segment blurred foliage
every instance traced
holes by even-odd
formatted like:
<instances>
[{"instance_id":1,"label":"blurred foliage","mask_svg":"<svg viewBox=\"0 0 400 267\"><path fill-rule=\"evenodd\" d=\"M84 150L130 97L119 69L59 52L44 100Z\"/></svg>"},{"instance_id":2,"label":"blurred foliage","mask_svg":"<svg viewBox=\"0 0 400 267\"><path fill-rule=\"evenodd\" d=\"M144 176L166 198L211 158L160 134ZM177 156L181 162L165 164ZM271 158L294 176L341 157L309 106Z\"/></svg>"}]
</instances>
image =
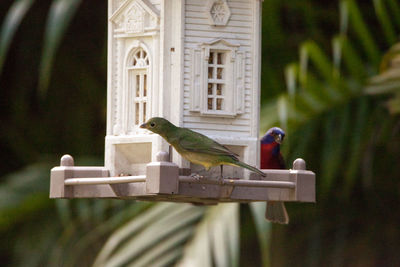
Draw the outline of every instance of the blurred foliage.
<instances>
[{"instance_id":1,"label":"blurred foliage","mask_svg":"<svg viewBox=\"0 0 400 267\"><path fill-rule=\"evenodd\" d=\"M397 43L390 48L390 49L384 56L380 66L380 73L377 75L371 78L366 88L367 93L372 94L387 94L392 96L386 103L390 113L395 114L400 114L400 43Z\"/></svg>"},{"instance_id":2,"label":"blurred foliage","mask_svg":"<svg viewBox=\"0 0 400 267\"><path fill-rule=\"evenodd\" d=\"M293 1L267 0L263 2L262 100L261 125L263 132L271 125L279 124L287 130L287 138L283 148L288 163L299 157L306 159L309 168L317 173L317 204L287 204L292 223L288 226L271 225L263 219L264 203L249 205L220 205L211 207L112 200L48 200L49 169L56 164L62 154L69 153L75 156L77 165L102 165L106 114L106 25L107 1L84 0L2 0L0 4L0 148L2 152L0 163L0 261L10 266L108 266L162 266L176 263L181 266L288 266L400 266L400 232L398 228L399 181L400 173L397 164L400 155L399 84L399 53L398 36L400 32L400 4L397 0L343 1L299 0Z\"/></svg>"},{"instance_id":3,"label":"blurred foliage","mask_svg":"<svg viewBox=\"0 0 400 267\"><path fill-rule=\"evenodd\" d=\"M331 45L326 46L313 40L304 41L299 47L299 60L288 65L285 69L287 92L280 95L277 100L263 106L262 114L268 114L267 119L261 121L265 130L269 125L280 123L288 132L284 151L289 162L300 156L307 160L308 168L317 173L317 196L318 202L316 207L306 207L295 204L289 205L289 214L298 219L285 228L273 226L271 243L277 246L271 256L272 266L395 266L400 264L400 256L394 252L400 248L400 232L396 230L396 224L400 219L399 214L393 211L399 202L399 183L400 171L396 164L400 154L400 121L398 116L392 116L386 107L393 113L400 107L396 101L398 90L398 47L395 43L400 29L398 12L400 3L396 1L367 1L371 8L366 11L358 2L351 0L342 0L339 9L340 18L339 31L331 40ZM395 97L387 102L387 98L376 94L391 91ZM375 93L374 98L365 94Z\"/></svg>"}]
</instances>

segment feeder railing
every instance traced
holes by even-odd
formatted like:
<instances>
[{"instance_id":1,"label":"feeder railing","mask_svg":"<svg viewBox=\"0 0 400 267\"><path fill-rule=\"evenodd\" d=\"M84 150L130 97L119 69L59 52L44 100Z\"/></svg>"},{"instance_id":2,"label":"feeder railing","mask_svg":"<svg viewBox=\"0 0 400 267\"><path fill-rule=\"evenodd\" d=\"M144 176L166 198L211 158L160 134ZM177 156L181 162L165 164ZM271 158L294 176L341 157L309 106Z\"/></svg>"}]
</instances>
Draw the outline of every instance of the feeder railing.
<instances>
[{"instance_id":1,"label":"feeder railing","mask_svg":"<svg viewBox=\"0 0 400 267\"><path fill-rule=\"evenodd\" d=\"M203 179L194 178L189 176L180 176L179 178L179 182L185 183L202 184L208 184L227 185L234 186L255 187L259 187L282 188L295 188L296 186L297 185L293 182L287 181L272 181L254 180L250 180L228 179L224 179L221 181L217 180Z\"/></svg>"},{"instance_id":2,"label":"feeder railing","mask_svg":"<svg viewBox=\"0 0 400 267\"><path fill-rule=\"evenodd\" d=\"M112 184L117 184L132 183L145 182L146 180L146 176L144 175L140 175L138 176L132 176L110 177L99 177L77 178L69 178L65 180L64 179L64 184L69 186L76 185L91 185Z\"/></svg>"},{"instance_id":3,"label":"feeder railing","mask_svg":"<svg viewBox=\"0 0 400 267\"><path fill-rule=\"evenodd\" d=\"M60 166L51 169L50 198L107 198L134 199L154 201L163 201L186 202L202 204L213 204L225 202L281 201L315 202L315 174L311 171L306 170L305 160L299 159L295 160L291 170L261 170L266 174L265 178L251 172L248 179L238 178L232 178L218 179L218 177L201 176L197 175L191 176L180 176L178 166L172 162L168 162L169 156L167 152L159 152L155 162L146 163L145 175L110 176L110 171L105 167L94 167L74 166L73 158L68 155L62 157Z\"/></svg>"}]
</instances>

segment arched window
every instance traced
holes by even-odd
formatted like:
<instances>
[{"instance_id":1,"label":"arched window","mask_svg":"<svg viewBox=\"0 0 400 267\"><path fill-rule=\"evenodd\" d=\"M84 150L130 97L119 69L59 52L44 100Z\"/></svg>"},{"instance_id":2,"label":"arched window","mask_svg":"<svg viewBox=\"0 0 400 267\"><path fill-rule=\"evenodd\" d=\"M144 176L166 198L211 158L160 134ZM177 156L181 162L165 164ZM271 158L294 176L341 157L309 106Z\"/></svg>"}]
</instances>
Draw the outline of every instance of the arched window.
<instances>
[{"instance_id":1,"label":"arched window","mask_svg":"<svg viewBox=\"0 0 400 267\"><path fill-rule=\"evenodd\" d=\"M128 111L128 127L130 131L135 131L140 125L146 121L149 113L148 101L149 85L148 73L149 65L149 56L143 48L139 48L133 52L133 56L130 56L128 60L127 72L128 84Z\"/></svg>"}]
</instances>

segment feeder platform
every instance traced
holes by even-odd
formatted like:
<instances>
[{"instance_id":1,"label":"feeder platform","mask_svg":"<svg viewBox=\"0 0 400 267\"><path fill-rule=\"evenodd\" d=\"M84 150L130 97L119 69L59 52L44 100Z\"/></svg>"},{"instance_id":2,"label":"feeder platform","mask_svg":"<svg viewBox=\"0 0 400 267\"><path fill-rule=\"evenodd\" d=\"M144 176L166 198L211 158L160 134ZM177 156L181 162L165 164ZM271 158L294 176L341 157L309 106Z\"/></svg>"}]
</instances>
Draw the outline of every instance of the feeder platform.
<instances>
[{"instance_id":1,"label":"feeder platform","mask_svg":"<svg viewBox=\"0 0 400 267\"><path fill-rule=\"evenodd\" d=\"M151 162L146 166L146 175L109 177L109 169L102 167L84 167L74 166L73 158L69 155L64 155L61 159L61 164L51 170L50 193L50 198L101 198L134 199L146 201L186 202L196 204L217 204L223 202L236 202L245 203L257 201L311 202L315 202L315 174L311 171L306 170L306 165L304 159L296 159L293 164L293 169L287 170L275 170L269 169L261 170L266 174L266 178L252 172L249 179L231 178L218 179L196 176L179 176L179 167L175 164L167 161L170 156L165 152L158 152L157 157L157 162Z\"/></svg>"}]
</instances>

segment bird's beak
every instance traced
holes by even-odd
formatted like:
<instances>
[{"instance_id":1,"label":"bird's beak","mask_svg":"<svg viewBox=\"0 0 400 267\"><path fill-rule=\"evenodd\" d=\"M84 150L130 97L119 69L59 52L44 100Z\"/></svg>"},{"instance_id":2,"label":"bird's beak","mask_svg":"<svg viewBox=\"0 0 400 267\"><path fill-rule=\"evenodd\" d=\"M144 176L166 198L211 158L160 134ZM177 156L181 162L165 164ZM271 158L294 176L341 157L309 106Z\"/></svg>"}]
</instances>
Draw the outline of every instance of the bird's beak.
<instances>
[{"instance_id":1,"label":"bird's beak","mask_svg":"<svg viewBox=\"0 0 400 267\"><path fill-rule=\"evenodd\" d=\"M281 144L283 140L282 137L282 135L280 134L275 137L275 141L279 144Z\"/></svg>"},{"instance_id":2,"label":"bird's beak","mask_svg":"<svg viewBox=\"0 0 400 267\"><path fill-rule=\"evenodd\" d=\"M142 123L144 124L140 125L140 128L146 129L147 128L147 124L146 123Z\"/></svg>"}]
</instances>

